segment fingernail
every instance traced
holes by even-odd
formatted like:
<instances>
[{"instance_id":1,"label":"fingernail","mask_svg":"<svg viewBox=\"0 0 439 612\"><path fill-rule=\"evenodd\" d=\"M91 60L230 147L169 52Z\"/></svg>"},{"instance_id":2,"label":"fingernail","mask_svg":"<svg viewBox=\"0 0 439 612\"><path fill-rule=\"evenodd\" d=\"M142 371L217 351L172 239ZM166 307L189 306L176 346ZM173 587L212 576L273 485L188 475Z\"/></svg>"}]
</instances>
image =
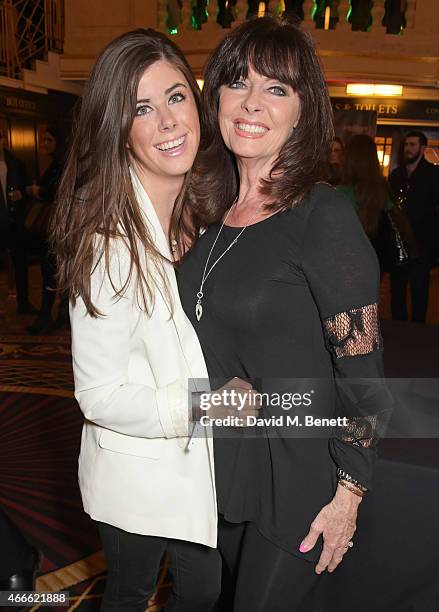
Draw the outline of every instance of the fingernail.
<instances>
[{"instance_id":1,"label":"fingernail","mask_svg":"<svg viewBox=\"0 0 439 612\"><path fill-rule=\"evenodd\" d=\"M302 542L299 548L300 552L304 552L308 551L309 548L307 544Z\"/></svg>"}]
</instances>

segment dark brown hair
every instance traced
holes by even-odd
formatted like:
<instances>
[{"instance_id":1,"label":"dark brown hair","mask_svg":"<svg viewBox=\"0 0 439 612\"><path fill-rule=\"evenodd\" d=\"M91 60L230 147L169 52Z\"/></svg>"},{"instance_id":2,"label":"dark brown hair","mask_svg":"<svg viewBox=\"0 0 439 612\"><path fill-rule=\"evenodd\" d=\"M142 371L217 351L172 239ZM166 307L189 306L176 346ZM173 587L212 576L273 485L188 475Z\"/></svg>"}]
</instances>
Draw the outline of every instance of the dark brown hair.
<instances>
[{"instance_id":1,"label":"dark brown hair","mask_svg":"<svg viewBox=\"0 0 439 612\"><path fill-rule=\"evenodd\" d=\"M234 156L223 143L218 121L218 108L221 86L228 85L241 78L246 78L250 67L260 74L291 86L300 98L300 116L298 124L282 148L269 176L261 182L261 193L267 196L270 203L266 206L272 211L297 205L325 174L329 146L334 137L331 106L320 64L310 36L293 23L270 16L248 20L225 37L213 53L207 64L204 75L205 81L203 91L202 133L196 189L198 213L206 224L218 219L237 197L239 188L239 179Z\"/></svg>"},{"instance_id":2,"label":"dark brown hair","mask_svg":"<svg viewBox=\"0 0 439 612\"><path fill-rule=\"evenodd\" d=\"M44 131L43 137L44 139L44 134L48 133L54 138L55 142L55 149L53 153L53 158L62 163L65 157L66 139L65 131L59 126L54 124L51 124L46 127Z\"/></svg>"},{"instance_id":3,"label":"dark brown hair","mask_svg":"<svg viewBox=\"0 0 439 612\"><path fill-rule=\"evenodd\" d=\"M335 136L331 142L330 145L332 148L332 144L337 143L340 145L342 153L344 156L345 150L345 146L343 141L340 137L336 136Z\"/></svg>"},{"instance_id":4,"label":"dark brown hair","mask_svg":"<svg viewBox=\"0 0 439 612\"><path fill-rule=\"evenodd\" d=\"M144 253L159 272L161 289L169 296L163 273L163 260L145 223L131 183L129 168L132 152L127 146L136 110L138 84L145 70L159 60L167 60L185 76L200 111L199 89L188 64L179 48L164 35L151 29L138 29L122 35L107 45L99 55L90 75L74 125L72 143L59 189L56 208L51 224L51 239L57 260L59 289L67 291L73 303L78 296L82 298L89 314L93 316L101 315L91 300L91 273L103 257L106 270L116 295L122 296L134 277L136 285L138 304L149 313L153 303L153 282L149 268L142 264ZM184 241L193 234L187 187L190 179L190 171L186 176L182 191L174 204L169 233L178 241L178 254L182 254ZM122 241L129 254L130 264L128 277L117 288L110 274L111 245L115 238Z\"/></svg>"},{"instance_id":5,"label":"dark brown hair","mask_svg":"<svg viewBox=\"0 0 439 612\"><path fill-rule=\"evenodd\" d=\"M376 144L370 136L365 134L359 134L352 137L347 144L346 149L342 180L343 184L351 186L354 191L354 195L358 204L359 218L367 235L372 238L376 235L379 225L381 215L390 196L388 185L382 174L377 154Z\"/></svg>"},{"instance_id":6,"label":"dark brown hair","mask_svg":"<svg viewBox=\"0 0 439 612\"><path fill-rule=\"evenodd\" d=\"M404 141L408 138L414 138L414 137L418 138L420 146L427 146L428 142L427 138L423 132L419 130L412 130L405 135L404 140Z\"/></svg>"}]
</instances>

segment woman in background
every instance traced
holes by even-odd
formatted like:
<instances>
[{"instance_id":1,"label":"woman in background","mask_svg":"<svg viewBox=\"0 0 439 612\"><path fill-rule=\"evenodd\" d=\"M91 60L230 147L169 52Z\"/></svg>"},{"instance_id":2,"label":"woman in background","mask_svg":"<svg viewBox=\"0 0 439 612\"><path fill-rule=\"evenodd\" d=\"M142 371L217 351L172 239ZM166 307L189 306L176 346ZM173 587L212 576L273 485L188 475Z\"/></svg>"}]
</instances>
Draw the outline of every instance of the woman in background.
<instances>
[{"instance_id":1,"label":"woman in background","mask_svg":"<svg viewBox=\"0 0 439 612\"><path fill-rule=\"evenodd\" d=\"M37 233L32 232L32 247L38 254L40 261L42 281L41 305L35 321L25 329L31 334L43 334L52 331L54 324L52 317L52 310L56 296L56 284L55 277L56 271L55 260L49 249L47 227L57 192L62 172L65 142L60 130L55 126L48 126L43 135L40 146L40 152L50 160L48 166L38 180L32 185L26 187L26 193L36 202L41 202L44 208L40 214L40 226ZM60 326L67 321L67 314L68 304L66 299L61 300L59 315L57 321Z\"/></svg>"},{"instance_id":2,"label":"woman in background","mask_svg":"<svg viewBox=\"0 0 439 612\"><path fill-rule=\"evenodd\" d=\"M328 182L334 186L338 185L341 181L343 166L345 155L345 148L343 142L339 137L335 137L330 146L329 163L329 171Z\"/></svg>"},{"instance_id":3,"label":"woman in background","mask_svg":"<svg viewBox=\"0 0 439 612\"><path fill-rule=\"evenodd\" d=\"M384 221L384 213L392 209L393 205L387 181L383 176L381 167L378 158L376 145L372 137L365 134L359 134L352 137L348 142L342 171L342 181L336 188L350 200L356 211L365 232L371 241L380 259L379 237Z\"/></svg>"},{"instance_id":4,"label":"woman in background","mask_svg":"<svg viewBox=\"0 0 439 612\"><path fill-rule=\"evenodd\" d=\"M376 252L381 268L381 273L403 264L400 260L404 251L406 260L416 257L416 245L411 227L405 214L398 206L394 206L388 182L383 176L377 153L377 148L373 139L364 133L352 137L347 146L342 175L342 182L337 187L350 201L358 214L360 221ZM397 231L401 247L396 247L395 231Z\"/></svg>"}]
</instances>

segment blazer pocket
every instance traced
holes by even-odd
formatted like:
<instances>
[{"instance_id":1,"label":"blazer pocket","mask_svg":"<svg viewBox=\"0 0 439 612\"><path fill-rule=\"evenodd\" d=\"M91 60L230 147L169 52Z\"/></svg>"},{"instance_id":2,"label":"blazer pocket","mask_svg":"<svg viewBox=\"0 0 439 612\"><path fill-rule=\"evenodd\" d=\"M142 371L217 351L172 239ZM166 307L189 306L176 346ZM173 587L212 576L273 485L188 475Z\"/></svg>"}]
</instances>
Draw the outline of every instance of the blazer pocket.
<instances>
[{"instance_id":1,"label":"blazer pocket","mask_svg":"<svg viewBox=\"0 0 439 612\"><path fill-rule=\"evenodd\" d=\"M100 435L99 442L99 446L104 449L123 454L153 459L158 459L162 456L163 445L166 439L162 438L142 438L130 436L106 429L103 429Z\"/></svg>"}]
</instances>

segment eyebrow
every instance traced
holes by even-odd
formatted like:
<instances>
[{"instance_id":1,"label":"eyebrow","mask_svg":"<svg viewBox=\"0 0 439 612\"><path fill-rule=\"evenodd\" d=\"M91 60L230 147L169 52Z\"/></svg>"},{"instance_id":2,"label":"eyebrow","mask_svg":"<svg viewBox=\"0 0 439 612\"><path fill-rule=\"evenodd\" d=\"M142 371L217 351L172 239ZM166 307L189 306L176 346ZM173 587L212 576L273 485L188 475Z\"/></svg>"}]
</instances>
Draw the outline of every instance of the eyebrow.
<instances>
[{"instance_id":1,"label":"eyebrow","mask_svg":"<svg viewBox=\"0 0 439 612\"><path fill-rule=\"evenodd\" d=\"M183 87L187 88L187 86L183 83L177 82L179 83L176 83L164 91L165 95L167 95L173 91L175 89L179 87ZM150 99L148 98L145 98L137 100L137 104L140 103L149 103L150 101Z\"/></svg>"}]
</instances>

